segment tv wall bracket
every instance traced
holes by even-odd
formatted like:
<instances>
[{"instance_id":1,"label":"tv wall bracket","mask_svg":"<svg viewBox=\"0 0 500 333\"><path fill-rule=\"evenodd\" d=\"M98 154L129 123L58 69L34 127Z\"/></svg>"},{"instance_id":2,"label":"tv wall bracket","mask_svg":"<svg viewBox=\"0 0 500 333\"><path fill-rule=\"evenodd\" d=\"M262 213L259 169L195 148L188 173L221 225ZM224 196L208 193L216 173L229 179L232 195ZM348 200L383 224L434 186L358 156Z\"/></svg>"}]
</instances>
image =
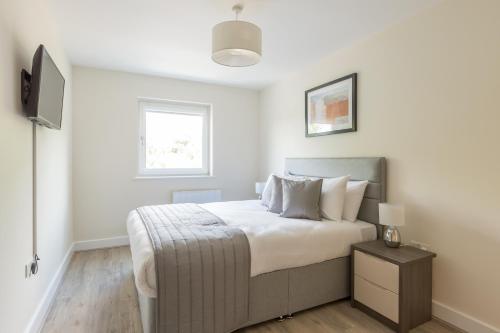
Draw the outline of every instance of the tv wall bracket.
<instances>
[{"instance_id":1,"label":"tv wall bracket","mask_svg":"<svg viewBox=\"0 0 500 333\"><path fill-rule=\"evenodd\" d=\"M31 91L31 79L32 77L30 73L24 69L22 69L21 74L21 100L23 105L27 105Z\"/></svg>"}]
</instances>

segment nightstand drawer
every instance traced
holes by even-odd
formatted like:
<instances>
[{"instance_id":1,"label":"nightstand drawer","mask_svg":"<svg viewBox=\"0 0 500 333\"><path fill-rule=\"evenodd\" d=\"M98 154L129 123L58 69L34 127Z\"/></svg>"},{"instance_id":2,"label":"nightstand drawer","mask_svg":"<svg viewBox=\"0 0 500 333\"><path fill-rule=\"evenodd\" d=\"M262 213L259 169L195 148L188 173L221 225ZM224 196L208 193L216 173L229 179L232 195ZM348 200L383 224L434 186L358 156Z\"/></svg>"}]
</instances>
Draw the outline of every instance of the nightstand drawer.
<instances>
[{"instance_id":1,"label":"nightstand drawer","mask_svg":"<svg viewBox=\"0 0 500 333\"><path fill-rule=\"evenodd\" d=\"M360 251L354 250L354 273L373 283L391 291L397 294L399 293L399 266Z\"/></svg>"},{"instance_id":2,"label":"nightstand drawer","mask_svg":"<svg viewBox=\"0 0 500 333\"><path fill-rule=\"evenodd\" d=\"M398 303L399 296L391 291L384 289L370 282L359 276L355 275L354 278L354 299L360 302L396 323L399 323L399 301Z\"/></svg>"}]
</instances>

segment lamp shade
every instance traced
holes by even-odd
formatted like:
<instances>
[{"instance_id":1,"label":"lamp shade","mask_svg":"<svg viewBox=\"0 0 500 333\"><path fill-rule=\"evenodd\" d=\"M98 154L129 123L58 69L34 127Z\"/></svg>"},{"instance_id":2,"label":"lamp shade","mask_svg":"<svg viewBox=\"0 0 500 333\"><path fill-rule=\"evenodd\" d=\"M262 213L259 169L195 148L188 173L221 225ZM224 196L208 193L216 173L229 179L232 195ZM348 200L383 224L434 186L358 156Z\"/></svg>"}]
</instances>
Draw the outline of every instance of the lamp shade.
<instances>
[{"instance_id":1,"label":"lamp shade","mask_svg":"<svg viewBox=\"0 0 500 333\"><path fill-rule=\"evenodd\" d=\"M379 203L379 222L381 225L400 226L405 225L405 213L404 206L400 205L396 205L384 203Z\"/></svg>"},{"instance_id":2,"label":"lamp shade","mask_svg":"<svg viewBox=\"0 0 500 333\"><path fill-rule=\"evenodd\" d=\"M261 29L253 23L242 21L234 20L222 22L214 26L212 32L212 60L219 64L232 67L241 67L254 65L259 62L262 54L261 50L262 36Z\"/></svg>"},{"instance_id":3,"label":"lamp shade","mask_svg":"<svg viewBox=\"0 0 500 333\"><path fill-rule=\"evenodd\" d=\"M262 194L266 184L266 182L256 182L255 185L255 193L260 195Z\"/></svg>"}]
</instances>

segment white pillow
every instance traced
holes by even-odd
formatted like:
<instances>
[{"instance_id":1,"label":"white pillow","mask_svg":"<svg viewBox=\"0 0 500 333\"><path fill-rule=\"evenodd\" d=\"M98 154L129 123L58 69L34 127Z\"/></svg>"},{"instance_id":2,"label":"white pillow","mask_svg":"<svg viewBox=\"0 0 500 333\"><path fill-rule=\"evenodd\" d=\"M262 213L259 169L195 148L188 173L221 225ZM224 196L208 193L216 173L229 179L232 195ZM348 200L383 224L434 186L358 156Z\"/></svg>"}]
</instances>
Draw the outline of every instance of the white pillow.
<instances>
[{"instance_id":1,"label":"white pillow","mask_svg":"<svg viewBox=\"0 0 500 333\"><path fill-rule=\"evenodd\" d=\"M342 220L342 216L344 205L344 199L346 191L347 183L350 177L351 176L342 176L344 177L330 178L324 178L323 181L320 202L320 207L321 213L323 217L331 220L340 221Z\"/></svg>"},{"instance_id":2,"label":"white pillow","mask_svg":"<svg viewBox=\"0 0 500 333\"><path fill-rule=\"evenodd\" d=\"M357 221L357 217L360 207L361 203L363 199L365 190L369 181L348 181L345 195L342 218L346 220L353 222Z\"/></svg>"}]
</instances>

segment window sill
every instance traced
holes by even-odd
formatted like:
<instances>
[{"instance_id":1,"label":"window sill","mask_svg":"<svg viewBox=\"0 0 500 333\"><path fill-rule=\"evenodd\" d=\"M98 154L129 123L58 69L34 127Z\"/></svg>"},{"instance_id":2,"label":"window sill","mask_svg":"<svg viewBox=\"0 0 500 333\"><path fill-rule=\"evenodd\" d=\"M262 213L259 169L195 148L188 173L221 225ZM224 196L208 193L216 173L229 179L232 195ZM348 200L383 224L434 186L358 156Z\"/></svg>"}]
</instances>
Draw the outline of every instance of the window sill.
<instances>
[{"instance_id":1,"label":"window sill","mask_svg":"<svg viewBox=\"0 0 500 333\"><path fill-rule=\"evenodd\" d=\"M172 179L191 179L189 178L197 179L201 179L208 178L206 179L215 178L215 176L213 175L140 175L135 177L134 176L133 180L151 180Z\"/></svg>"}]
</instances>

